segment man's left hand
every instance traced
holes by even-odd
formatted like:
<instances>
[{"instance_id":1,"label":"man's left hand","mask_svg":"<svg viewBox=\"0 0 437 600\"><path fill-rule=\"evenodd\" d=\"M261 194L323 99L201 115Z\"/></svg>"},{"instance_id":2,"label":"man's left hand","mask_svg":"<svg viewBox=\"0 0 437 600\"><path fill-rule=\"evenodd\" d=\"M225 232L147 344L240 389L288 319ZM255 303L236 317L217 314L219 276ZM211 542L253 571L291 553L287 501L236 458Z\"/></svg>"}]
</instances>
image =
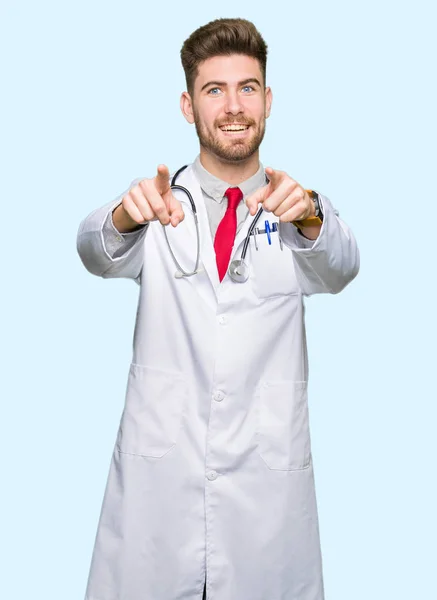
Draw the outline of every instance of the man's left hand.
<instances>
[{"instance_id":1,"label":"man's left hand","mask_svg":"<svg viewBox=\"0 0 437 600\"><path fill-rule=\"evenodd\" d=\"M262 202L264 210L271 212L278 217L281 222L289 222L306 219L315 215L315 207L313 201L307 192L300 184L290 177L287 173L267 167L265 171L270 180L268 184L260 188L246 199L246 203L252 216L255 215L258 209L258 204Z\"/></svg>"}]
</instances>

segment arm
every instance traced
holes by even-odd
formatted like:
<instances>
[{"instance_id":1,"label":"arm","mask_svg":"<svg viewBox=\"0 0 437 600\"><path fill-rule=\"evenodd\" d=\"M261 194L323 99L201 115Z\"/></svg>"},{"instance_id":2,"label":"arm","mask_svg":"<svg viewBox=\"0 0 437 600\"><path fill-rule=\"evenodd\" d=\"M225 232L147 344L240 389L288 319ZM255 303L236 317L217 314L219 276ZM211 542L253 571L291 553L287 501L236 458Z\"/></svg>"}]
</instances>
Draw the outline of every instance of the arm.
<instances>
[{"instance_id":1,"label":"arm","mask_svg":"<svg viewBox=\"0 0 437 600\"><path fill-rule=\"evenodd\" d=\"M116 208L108 212L108 214L103 225L103 238L108 253L112 258L116 258L124 254L134 245L141 235L143 228L147 226L147 223L141 224L135 223L135 227L129 229L118 226L115 219L118 210L121 206L120 203Z\"/></svg>"},{"instance_id":2,"label":"arm","mask_svg":"<svg viewBox=\"0 0 437 600\"><path fill-rule=\"evenodd\" d=\"M116 277L134 278L139 284L143 265L144 239L152 221L158 220L163 225L171 224L174 228L185 218L181 203L173 196L170 183L170 175L166 165L158 165L157 175L152 179L142 178L134 180L129 187L115 200L94 211L81 222L77 237L77 250L84 265L91 273L105 278Z\"/></svg>"},{"instance_id":3,"label":"arm","mask_svg":"<svg viewBox=\"0 0 437 600\"><path fill-rule=\"evenodd\" d=\"M114 200L89 214L80 224L77 236L77 251L86 269L93 274L104 278L121 277L136 279L140 277L143 261L143 242L148 229L148 223L142 226L137 230L125 233L120 233L113 224L112 213L121 203L123 197L141 178L133 181L129 187Z\"/></svg>"},{"instance_id":4,"label":"arm","mask_svg":"<svg viewBox=\"0 0 437 600\"><path fill-rule=\"evenodd\" d=\"M323 221L319 234L316 239L308 239L299 233L297 228L291 222L279 222L279 232L284 244L292 250L298 278L304 295L310 295L318 293L338 293L349 283L354 279L358 272L360 263L358 247L354 236L349 228L339 217L328 198L319 194L322 203Z\"/></svg>"}]
</instances>

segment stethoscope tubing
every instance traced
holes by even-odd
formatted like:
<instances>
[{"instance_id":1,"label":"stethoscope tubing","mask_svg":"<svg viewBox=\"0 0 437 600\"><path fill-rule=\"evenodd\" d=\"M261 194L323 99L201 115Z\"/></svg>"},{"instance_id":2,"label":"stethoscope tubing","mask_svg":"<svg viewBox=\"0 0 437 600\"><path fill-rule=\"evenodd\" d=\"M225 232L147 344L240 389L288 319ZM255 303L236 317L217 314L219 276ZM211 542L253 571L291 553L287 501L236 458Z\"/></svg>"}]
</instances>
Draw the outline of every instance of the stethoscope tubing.
<instances>
[{"instance_id":1,"label":"stethoscope tubing","mask_svg":"<svg viewBox=\"0 0 437 600\"><path fill-rule=\"evenodd\" d=\"M176 265L179 271L174 275L179 278L185 276L187 277L196 274L198 269L200 258L200 239L198 221L196 205L192 196L189 190L183 186L176 184L177 176L189 165L184 165L173 176L170 187L171 190L180 190L186 194L190 202L195 222L197 239L197 252L195 268L191 273L185 271L178 262L172 250L168 239L165 225L163 224L164 232L169 250ZM263 207L261 207L256 214L250 226L244 242L242 253L239 261L244 265L250 238L263 212ZM268 183L267 176L266 179Z\"/></svg>"}]
</instances>

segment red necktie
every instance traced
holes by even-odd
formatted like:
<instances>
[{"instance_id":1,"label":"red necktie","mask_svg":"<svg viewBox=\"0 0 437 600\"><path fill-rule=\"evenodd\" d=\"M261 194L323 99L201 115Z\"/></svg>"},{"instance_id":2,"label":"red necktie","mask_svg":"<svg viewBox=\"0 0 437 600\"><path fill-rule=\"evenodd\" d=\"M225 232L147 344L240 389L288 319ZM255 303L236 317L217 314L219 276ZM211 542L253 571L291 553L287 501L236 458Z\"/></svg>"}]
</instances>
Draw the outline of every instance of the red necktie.
<instances>
[{"instance_id":1,"label":"red necktie","mask_svg":"<svg viewBox=\"0 0 437 600\"><path fill-rule=\"evenodd\" d=\"M234 242L237 226L237 221L236 210L239 203L244 196L239 187L233 187L226 190L225 195L228 200L228 206L226 212L219 225L214 240L214 247L216 254L216 259L220 281L224 278L227 270Z\"/></svg>"}]
</instances>

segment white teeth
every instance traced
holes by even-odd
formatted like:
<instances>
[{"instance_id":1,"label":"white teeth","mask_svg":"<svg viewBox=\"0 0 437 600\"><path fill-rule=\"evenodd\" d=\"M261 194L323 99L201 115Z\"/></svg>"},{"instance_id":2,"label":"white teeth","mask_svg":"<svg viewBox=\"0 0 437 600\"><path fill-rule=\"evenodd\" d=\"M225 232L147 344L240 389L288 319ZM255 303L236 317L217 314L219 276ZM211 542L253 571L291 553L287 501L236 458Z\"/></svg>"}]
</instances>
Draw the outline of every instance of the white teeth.
<instances>
[{"instance_id":1,"label":"white teeth","mask_svg":"<svg viewBox=\"0 0 437 600\"><path fill-rule=\"evenodd\" d=\"M243 131L247 129L249 127L247 126L242 126L236 125L232 126L225 126L220 128L224 131Z\"/></svg>"}]
</instances>

